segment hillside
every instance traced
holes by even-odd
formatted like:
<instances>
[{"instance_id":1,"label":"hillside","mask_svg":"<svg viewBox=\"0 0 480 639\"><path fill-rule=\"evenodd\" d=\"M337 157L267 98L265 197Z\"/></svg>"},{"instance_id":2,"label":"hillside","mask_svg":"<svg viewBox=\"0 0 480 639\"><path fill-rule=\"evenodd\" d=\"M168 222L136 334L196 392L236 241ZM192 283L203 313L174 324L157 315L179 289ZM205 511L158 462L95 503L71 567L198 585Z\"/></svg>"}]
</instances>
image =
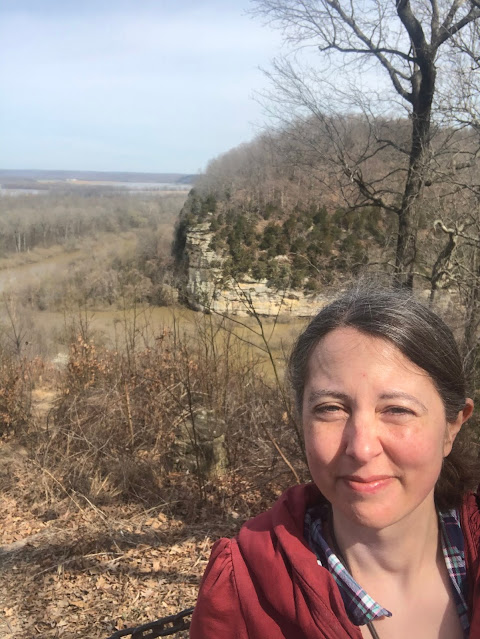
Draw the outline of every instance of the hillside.
<instances>
[{"instance_id":1,"label":"hillside","mask_svg":"<svg viewBox=\"0 0 480 639\"><path fill-rule=\"evenodd\" d=\"M189 195L181 214L176 233L174 252L180 269L189 260L185 252L186 237L189 229L208 222L212 236L210 248L218 254L224 277L238 279L246 275L256 280L266 280L272 288L287 288L313 292L351 276L372 263L387 264L393 255L396 218L379 207L368 206L359 200L353 206L349 200L348 184L344 184L318 161L306 166L299 161L284 133L274 135L261 136L249 144L242 145L212 161ZM371 167L372 172L385 167L384 162Z\"/></svg>"},{"instance_id":2,"label":"hillside","mask_svg":"<svg viewBox=\"0 0 480 639\"><path fill-rule=\"evenodd\" d=\"M327 124L333 127L345 150L344 165L335 160L331 148L331 132L314 120L299 121L279 131L271 131L214 159L188 196L177 226L174 251L179 269L184 272L189 259L185 249L188 230L207 223L212 234L210 248L217 254L225 280L245 277L265 281L273 288L320 292L328 285L336 285L364 270L393 274L399 224L398 207L408 166L408 155L404 150L409 126L407 121L377 118L375 126L358 116L339 116ZM439 130L432 144L432 153L438 152L436 172L426 184L427 191L421 202L418 223L416 283L421 290L449 285L446 275L453 254L448 245L447 228L469 213L475 205L468 197L459 196L456 186L440 178L452 156L445 153L445 148L458 150L458 158L466 157L471 142L467 134L461 131ZM476 180L474 173L463 178Z\"/></svg>"}]
</instances>

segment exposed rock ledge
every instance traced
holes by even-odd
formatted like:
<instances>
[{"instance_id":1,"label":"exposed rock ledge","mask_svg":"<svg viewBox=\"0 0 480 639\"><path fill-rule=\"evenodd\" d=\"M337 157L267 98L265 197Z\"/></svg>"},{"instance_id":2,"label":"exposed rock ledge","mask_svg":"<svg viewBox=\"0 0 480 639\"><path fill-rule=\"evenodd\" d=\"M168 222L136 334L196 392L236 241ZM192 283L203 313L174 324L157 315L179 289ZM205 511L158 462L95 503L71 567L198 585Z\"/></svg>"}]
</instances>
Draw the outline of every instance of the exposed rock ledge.
<instances>
[{"instance_id":1,"label":"exposed rock ledge","mask_svg":"<svg viewBox=\"0 0 480 639\"><path fill-rule=\"evenodd\" d=\"M239 281L224 281L222 270L223 259L209 247L213 234L210 230L210 222L194 226L187 234L185 251L188 262L187 296L190 303L194 309L230 315L245 316L251 314L253 309L258 315L269 316L284 315L309 317L327 303L327 297L317 294L307 294L294 289L280 290L269 287L266 280L255 280L245 276Z\"/></svg>"}]
</instances>

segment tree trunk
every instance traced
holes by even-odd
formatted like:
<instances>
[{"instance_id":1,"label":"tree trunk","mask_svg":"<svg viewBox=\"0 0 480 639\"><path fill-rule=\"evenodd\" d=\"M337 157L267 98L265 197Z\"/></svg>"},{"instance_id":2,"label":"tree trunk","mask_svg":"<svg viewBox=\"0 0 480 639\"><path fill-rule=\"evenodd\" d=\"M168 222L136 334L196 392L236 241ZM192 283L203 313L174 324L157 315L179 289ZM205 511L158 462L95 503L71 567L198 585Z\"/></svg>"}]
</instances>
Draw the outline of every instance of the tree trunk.
<instances>
[{"instance_id":1,"label":"tree trunk","mask_svg":"<svg viewBox=\"0 0 480 639\"><path fill-rule=\"evenodd\" d=\"M395 265L395 281L398 286L413 288L414 271L417 257L417 240L419 207L430 159L430 146L431 112L435 86L436 73L433 56L427 51L420 51L418 56L419 60L419 67L412 83L412 124L411 147L408 172L400 209L398 216L399 220Z\"/></svg>"},{"instance_id":2,"label":"tree trunk","mask_svg":"<svg viewBox=\"0 0 480 639\"><path fill-rule=\"evenodd\" d=\"M467 380L471 389L477 388L476 378L477 368L477 360L478 354L477 350L478 330L480 322L480 262L477 247L474 251L471 268L473 274L471 286L469 287L465 306L465 319L462 352L464 360L464 367Z\"/></svg>"}]
</instances>

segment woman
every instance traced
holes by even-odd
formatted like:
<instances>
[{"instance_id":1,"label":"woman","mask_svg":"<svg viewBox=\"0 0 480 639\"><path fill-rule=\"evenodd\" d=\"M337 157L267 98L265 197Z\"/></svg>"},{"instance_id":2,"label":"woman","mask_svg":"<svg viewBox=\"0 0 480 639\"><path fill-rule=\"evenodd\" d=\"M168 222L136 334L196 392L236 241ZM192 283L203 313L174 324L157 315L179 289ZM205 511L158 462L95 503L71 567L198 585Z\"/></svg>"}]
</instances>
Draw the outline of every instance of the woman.
<instances>
[{"instance_id":1,"label":"woman","mask_svg":"<svg viewBox=\"0 0 480 639\"><path fill-rule=\"evenodd\" d=\"M452 333L439 317L410 296L396 290L351 290L321 311L298 339L290 359L290 376L303 426L308 463L314 483L288 489L271 510L246 523L235 540L222 539L215 544L201 587L190 631L191 639L376 639L447 639L480 638L479 502L471 490L478 482L476 451L462 447L459 431L473 411L473 401L467 398L461 360Z\"/></svg>"}]
</instances>

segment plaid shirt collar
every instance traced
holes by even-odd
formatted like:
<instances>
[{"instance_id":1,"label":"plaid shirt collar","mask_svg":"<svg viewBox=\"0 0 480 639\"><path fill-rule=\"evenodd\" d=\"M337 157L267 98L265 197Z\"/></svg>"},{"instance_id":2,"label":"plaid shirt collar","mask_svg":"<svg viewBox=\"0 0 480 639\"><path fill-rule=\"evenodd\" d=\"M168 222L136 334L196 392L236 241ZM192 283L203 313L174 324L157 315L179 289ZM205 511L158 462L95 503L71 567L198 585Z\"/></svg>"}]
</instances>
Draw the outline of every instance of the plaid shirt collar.
<instances>
[{"instance_id":1,"label":"plaid shirt collar","mask_svg":"<svg viewBox=\"0 0 480 639\"><path fill-rule=\"evenodd\" d=\"M384 608L371 597L355 580L324 539L322 532L323 525L327 520L330 506L327 504L311 507L307 512L305 518L305 538L309 546L316 555L318 564L328 569L338 585L349 618L357 626L363 625L372 620L385 616L389 617L393 614ZM453 591L454 599L461 624L467 639L469 631L468 609L466 602L467 596L466 592L467 584L464 554L464 539L457 510L453 509L439 514L439 518L443 553Z\"/></svg>"}]
</instances>

